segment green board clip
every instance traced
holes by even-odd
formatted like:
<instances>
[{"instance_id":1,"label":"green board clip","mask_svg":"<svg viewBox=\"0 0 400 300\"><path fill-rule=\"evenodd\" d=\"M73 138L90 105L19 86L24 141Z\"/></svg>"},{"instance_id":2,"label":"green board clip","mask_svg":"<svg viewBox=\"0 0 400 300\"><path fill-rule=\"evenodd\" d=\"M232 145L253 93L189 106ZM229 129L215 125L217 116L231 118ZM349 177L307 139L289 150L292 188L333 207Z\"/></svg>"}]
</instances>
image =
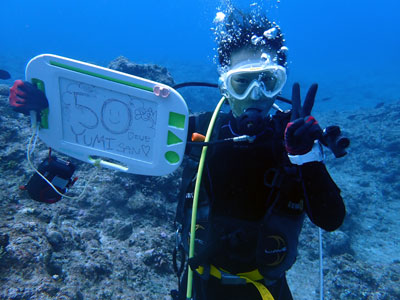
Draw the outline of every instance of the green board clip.
<instances>
[{"instance_id":1,"label":"green board clip","mask_svg":"<svg viewBox=\"0 0 400 300\"><path fill-rule=\"evenodd\" d=\"M47 107L40 112L40 128L48 129L49 127L48 122L48 118L49 110ZM45 86L43 81L39 79L33 78L32 81L33 84L40 90L44 93L45 93Z\"/></svg>"}]
</instances>

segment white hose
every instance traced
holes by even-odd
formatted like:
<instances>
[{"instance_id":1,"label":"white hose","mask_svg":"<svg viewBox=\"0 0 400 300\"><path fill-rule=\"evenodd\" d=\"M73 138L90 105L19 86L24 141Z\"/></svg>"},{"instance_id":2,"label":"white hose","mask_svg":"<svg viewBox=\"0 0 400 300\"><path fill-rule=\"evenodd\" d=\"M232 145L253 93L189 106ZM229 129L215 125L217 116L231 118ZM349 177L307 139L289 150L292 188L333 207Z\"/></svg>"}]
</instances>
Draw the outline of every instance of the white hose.
<instances>
[{"instance_id":1,"label":"white hose","mask_svg":"<svg viewBox=\"0 0 400 300\"><path fill-rule=\"evenodd\" d=\"M324 289L323 285L324 281L323 274L323 251L322 234L322 230L323 229L319 228L319 246L320 270L320 300L323 300L324 298Z\"/></svg>"},{"instance_id":2,"label":"white hose","mask_svg":"<svg viewBox=\"0 0 400 300\"><path fill-rule=\"evenodd\" d=\"M42 174L37 170L31 161L31 156L35 148L39 131L39 126L36 122L35 123L31 125L34 130L27 146L27 154L26 152L27 160L29 165L43 180L47 182L47 183L56 193L62 197L73 200L77 200L81 198L85 193L89 184L93 179L97 173L98 172L93 172L90 177L87 181L84 187L82 192L77 196L68 196L59 192L55 186ZM93 164L97 167L99 167L98 163Z\"/></svg>"}]
</instances>

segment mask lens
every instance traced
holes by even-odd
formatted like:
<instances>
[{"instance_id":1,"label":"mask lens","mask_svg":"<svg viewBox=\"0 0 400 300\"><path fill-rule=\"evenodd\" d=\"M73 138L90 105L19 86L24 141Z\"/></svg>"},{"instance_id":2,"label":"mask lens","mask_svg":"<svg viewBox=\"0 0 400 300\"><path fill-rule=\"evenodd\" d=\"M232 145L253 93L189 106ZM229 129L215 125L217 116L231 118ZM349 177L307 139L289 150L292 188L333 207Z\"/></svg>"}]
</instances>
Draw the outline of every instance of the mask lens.
<instances>
[{"instance_id":1,"label":"mask lens","mask_svg":"<svg viewBox=\"0 0 400 300\"><path fill-rule=\"evenodd\" d=\"M267 94L274 93L278 89L282 88L282 79L285 80L285 73L281 74L283 70L277 69L265 69L258 71L245 71L241 72L233 73L228 80L230 80L230 86L234 92L238 95L243 95L250 92L249 88L253 85L254 81L258 83L260 88Z\"/></svg>"},{"instance_id":2,"label":"mask lens","mask_svg":"<svg viewBox=\"0 0 400 300\"><path fill-rule=\"evenodd\" d=\"M278 77L277 79L276 73L275 75L273 71L267 71L260 74L259 73L258 81L263 84L263 88L268 92L274 92L277 87Z\"/></svg>"},{"instance_id":3,"label":"mask lens","mask_svg":"<svg viewBox=\"0 0 400 300\"><path fill-rule=\"evenodd\" d=\"M253 81L257 79L258 75L259 74L249 73L239 73L237 74L233 74L231 77L231 85L234 92L240 95L242 95L247 89Z\"/></svg>"}]
</instances>

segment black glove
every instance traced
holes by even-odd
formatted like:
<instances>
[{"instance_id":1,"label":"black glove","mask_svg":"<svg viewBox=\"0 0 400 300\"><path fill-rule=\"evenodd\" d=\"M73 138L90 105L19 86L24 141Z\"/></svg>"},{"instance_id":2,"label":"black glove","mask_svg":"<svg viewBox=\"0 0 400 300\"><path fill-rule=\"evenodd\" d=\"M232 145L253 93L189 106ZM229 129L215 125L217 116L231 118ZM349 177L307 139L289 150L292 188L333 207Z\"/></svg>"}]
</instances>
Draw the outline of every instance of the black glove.
<instances>
[{"instance_id":1,"label":"black glove","mask_svg":"<svg viewBox=\"0 0 400 300\"><path fill-rule=\"evenodd\" d=\"M45 94L32 84L26 81L16 80L13 85L10 89L9 103L12 107L14 111L29 115L32 110L38 113L42 110L48 107L48 102Z\"/></svg>"},{"instance_id":2,"label":"black glove","mask_svg":"<svg viewBox=\"0 0 400 300\"><path fill-rule=\"evenodd\" d=\"M284 136L286 149L289 154L294 155L301 155L311 151L315 140L320 138L322 134L322 130L315 118L310 115L314 102L318 86L317 84L313 84L308 91L303 106L301 106L300 87L298 83L294 83L292 91L292 103L291 120L286 127Z\"/></svg>"}]
</instances>

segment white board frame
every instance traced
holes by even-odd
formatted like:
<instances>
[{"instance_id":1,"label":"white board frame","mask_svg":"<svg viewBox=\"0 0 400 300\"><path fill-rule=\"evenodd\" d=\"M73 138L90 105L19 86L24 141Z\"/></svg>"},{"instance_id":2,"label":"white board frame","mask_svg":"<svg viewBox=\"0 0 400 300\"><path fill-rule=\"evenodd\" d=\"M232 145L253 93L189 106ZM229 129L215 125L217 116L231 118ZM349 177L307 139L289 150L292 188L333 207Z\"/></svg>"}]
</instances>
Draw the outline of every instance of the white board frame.
<instances>
[{"instance_id":1,"label":"white board frame","mask_svg":"<svg viewBox=\"0 0 400 300\"><path fill-rule=\"evenodd\" d=\"M79 61L51 54L43 54L32 58L26 68L26 80L42 86L49 102L49 112L39 131L39 138L50 147L67 155L88 163L100 162L105 167L129 173L159 176L173 172L182 162L186 145L189 112L186 104L182 96L172 88L166 85L128 74ZM139 110L149 111L152 118L136 118ZM85 142L79 140L78 132L84 132L88 136ZM133 125L137 139L128 134ZM111 123L111 115L118 116L115 123ZM110 130L114 125L124 129ZM97 142L88 143L89 137ZM73 130L73 126L77 126L79 130ZM136 117L132 117L135 108ZM105 132L110 135L105 139ZM47 120L48 128L44 127ZM104 113L108 108L110 113ZM166 93L159 93L160 89Z\"/></svg>"}]
</instances>

